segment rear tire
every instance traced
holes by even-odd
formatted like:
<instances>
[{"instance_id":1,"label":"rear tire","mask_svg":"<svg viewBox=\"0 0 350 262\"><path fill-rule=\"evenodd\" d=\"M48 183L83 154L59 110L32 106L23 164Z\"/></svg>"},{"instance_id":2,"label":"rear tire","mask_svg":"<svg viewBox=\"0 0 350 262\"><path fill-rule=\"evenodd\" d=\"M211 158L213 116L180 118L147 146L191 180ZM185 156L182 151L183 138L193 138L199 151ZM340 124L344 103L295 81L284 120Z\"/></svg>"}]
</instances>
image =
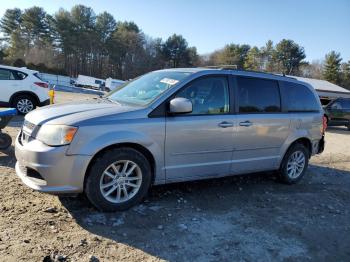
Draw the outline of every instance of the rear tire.
<instances>
[{"instance_id":1,"label":"rear tire","mask_svg":"<svg viewBox=\"0 0 350 262\"><path fill-rule=\"evenodd\" d=\"M146 157L137 150L130 148L119 148L106 151L94 161L87 175L84 191L90 202L99 210L109 212L126 210L138 203L142 201L147 194L151 184L152 178L152 172L150 164Z\"/></svg>"},{"instance_id":2,"label":"rear tire","mask_svg":"<svg viewBox=\"0 0 350 262\"><path fill-rule=\"evenodd\" d=\"M19 114L24 115L35 109L37 107L37 103L36 99L32 96L28 95L18 95L20 96L16 96L13 101L12 106L16 108L19 113Z\"/></svg>"},{"instance_id":3,"label":"rear tire","mask_svg":"<svg viewBox=\"0 0 350 262\"><path fill-rule=\"evenodd\" d=\"M12 139L11 136L5 133L1 133L0 131L0 150L4 150L10 147L12 143Z\"/></svg>"},{"instance_id":4,"label":"rear tire","mask_svg":"<svg viewBox=\"0 0 350 262\"><path fill-rule=\"evenodd\" d=\"M294 184L300 181L305 174L308 166L309 157L309 153L305 146L299 143L291 145L284 157L279 171L280 175L280 178L283 183L290 184Z\"/></svg>"}]
</instances>

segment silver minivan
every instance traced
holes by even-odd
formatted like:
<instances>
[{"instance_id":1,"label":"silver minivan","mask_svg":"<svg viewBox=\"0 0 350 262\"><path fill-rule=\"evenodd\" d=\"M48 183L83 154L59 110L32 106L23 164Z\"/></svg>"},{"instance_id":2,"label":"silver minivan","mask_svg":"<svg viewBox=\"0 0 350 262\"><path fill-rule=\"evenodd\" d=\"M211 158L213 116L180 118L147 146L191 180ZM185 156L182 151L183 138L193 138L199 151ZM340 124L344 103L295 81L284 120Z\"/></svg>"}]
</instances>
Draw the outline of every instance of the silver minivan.
<instances>
[{"instance_id":1,"label":"silver minivan","mask_svg":"<svg viewBox=\"0 0 350 262\"><path fill-rule=\"evenodd\" d=\"M27 186L40 191L55 194L84 192L93 205L104 211L124 210L141 201L146 195L152 185L211 178L256 172L278 170L281 181L290 184L298 182L305 174L310 156L323 152L325 127L324 114L318 96L310 85L289 77L263 73L222 69L190 68L192 69L170 69L151 72L129 82L103 97L85 101L54 105L38 109L26 115L23 126L16 140L16 173Z\"/></svg>"}]
</instances>

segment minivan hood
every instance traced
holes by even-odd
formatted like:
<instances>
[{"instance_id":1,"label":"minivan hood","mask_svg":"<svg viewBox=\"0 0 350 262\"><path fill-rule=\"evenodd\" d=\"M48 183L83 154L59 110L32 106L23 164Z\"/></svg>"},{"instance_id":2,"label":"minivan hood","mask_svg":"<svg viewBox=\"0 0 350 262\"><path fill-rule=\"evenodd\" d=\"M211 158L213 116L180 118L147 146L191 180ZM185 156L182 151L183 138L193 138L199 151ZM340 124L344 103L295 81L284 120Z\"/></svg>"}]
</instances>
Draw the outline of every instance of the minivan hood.
<instances>
[{"instance_id":1,"label":"minivan hood","mask_svg":"<svg viewBox=\"0 0 350 262\"><path fill-rule=\"evenodd\" d=\"M134 111L141 108L140 107L128 105L123 105L109 101L105 99L90 99L92 100L79 101L47 106L45 107L39 108L27 114L25 117L26 120L36 125L51 124L72 124L89 119L101 116L105 116L117 114L130 111Z\"/></svg>"}]
</instances>

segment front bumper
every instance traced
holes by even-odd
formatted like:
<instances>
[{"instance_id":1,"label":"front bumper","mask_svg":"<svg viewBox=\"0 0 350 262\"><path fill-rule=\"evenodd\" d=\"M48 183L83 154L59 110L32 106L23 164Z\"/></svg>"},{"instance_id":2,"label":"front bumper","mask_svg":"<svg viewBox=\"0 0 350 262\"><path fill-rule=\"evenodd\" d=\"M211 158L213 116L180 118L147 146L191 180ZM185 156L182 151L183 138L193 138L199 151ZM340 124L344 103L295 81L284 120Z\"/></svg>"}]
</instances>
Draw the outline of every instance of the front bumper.
<instances>
[{"instance_id":1,"label":"front bumper","mask_svg":"<svg viewBox=\"0 0 350 262\"><path fill-rule=\"evenodd\" d=\"M16 167L16 173L21 179L24 184L33 189L43 192L55 194L70 193L79 193L83 191L85 172L92 156L80 155L66 155L66 152L69 146L55 147L50 147L37 140L33 140L27 143L23 144L19 134L16 139L15 146L15 152L17 160Z\"/></svg>"}]
</instances>

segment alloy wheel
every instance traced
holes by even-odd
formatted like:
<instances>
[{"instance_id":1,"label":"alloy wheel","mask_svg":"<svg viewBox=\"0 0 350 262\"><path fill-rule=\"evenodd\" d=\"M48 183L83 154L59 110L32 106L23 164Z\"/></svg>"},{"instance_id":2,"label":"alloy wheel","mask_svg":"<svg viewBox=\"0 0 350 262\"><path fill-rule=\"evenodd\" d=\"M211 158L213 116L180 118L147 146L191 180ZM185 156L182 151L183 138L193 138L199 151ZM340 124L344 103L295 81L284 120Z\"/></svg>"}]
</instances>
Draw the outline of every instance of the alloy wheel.
<instances>
[{"instance_id":1,"label":"alloy wheel","mask_svg":"<svg viewBox=\"0 0 350 262\"><path fill-rule=\"evenodd\" d=\"M100 182L100 190L104 198L109 201L113 203L122 203L127 201L134 197L140 189L142 182L142 173L140 168L137 164L132 161L128 160L120 160L109 165L104 171L101 177Z\"/></svg>"},{"instance_id":2,"label":"alloy wheel","mask_svg":"<svg viewBox=\"0 0 350 262\"><path fill-rule=\"evenodd\" d=\"M25 114L33 110L34 109L34 105L32 101L30 99L24 98L22 99L20 99L17 103L17 110L22 113Z\"/></svg>"},{"instance_id":3,"label":"alloy wheel","mask_svg":"<svg viewBox=\"0 0 350 262\"><path fill-rule=\"evenodd\" d=\"M288 160L287 165L287 173L290 178L294 179L300 176L302 173L304 169L306 161L304 153L301 151L296 151L292 154L291 154Z\"/></svg>"}]
</instances>

